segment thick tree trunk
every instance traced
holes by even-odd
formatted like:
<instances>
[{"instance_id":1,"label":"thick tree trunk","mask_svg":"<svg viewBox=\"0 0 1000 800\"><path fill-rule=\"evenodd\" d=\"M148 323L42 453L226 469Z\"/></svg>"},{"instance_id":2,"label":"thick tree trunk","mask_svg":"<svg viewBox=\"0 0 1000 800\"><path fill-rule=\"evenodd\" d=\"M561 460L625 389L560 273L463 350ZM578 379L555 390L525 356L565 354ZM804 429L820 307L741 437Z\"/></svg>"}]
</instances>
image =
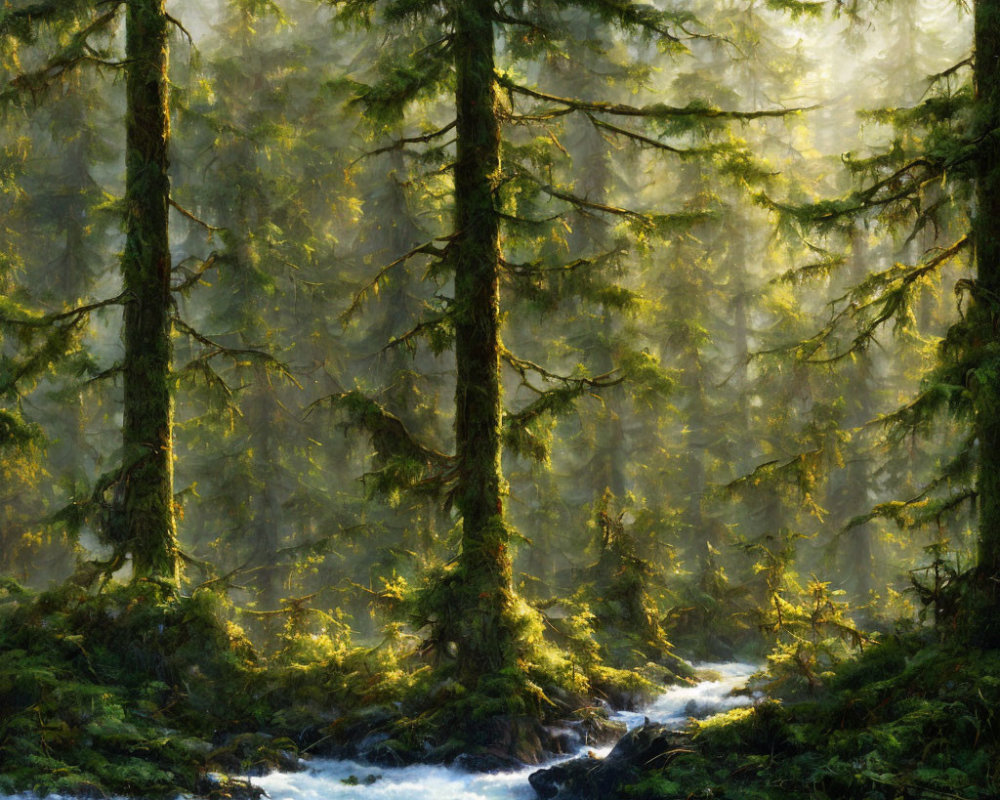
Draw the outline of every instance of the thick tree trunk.
<instances>
[{"instance_id":1,"label":"thick tree trunk","mask_svg":"<svg viewBox=\"0 0 1000 800\"><path fill-rule=\"evenodd\" d=\"M980 143L974 231L977 283L975 302L971 311L974 337L981 352L993 364L983 364L975 391L975 413L980 457L978 483L980 523L979 569L995 601L998 594L996 579L1000 574L1000 380L996 375L998 336L998 298L1000 294L1000 0L978 0L975 7L975 90L979 131L984 137Z\"/></svg>"},{"instance_id":2,"label":"thick tree trunk","mask_svg":"<svg viewBox=\"0 0 1000 800\"><path fill-rule=\"evenodd\" d=\"M454 241L456 358L457 374L455 425L457 454L460 466L456 502L463 519L462 547L457 588L462 618L458 626L460 670L466 680L493 673L515 662L514 637L510 624L512 573L509 539L502 506L501 441L502 414L500 372L499 268L500 264L499 220L494 197L500 169L500 121L495 87L492 0L469 0L454 4L457 129L457 157L454 172L457 237Z\"/></svg>"},{"instance_id":3,"label":"thick tree trunk","mask_svg":"<svg viewBox=\"0 0 1000 800\"><path fill-rule=\"evenodd\" d=\"M167 104L167 20L163 0L128 0L126 22L126 181L125 214L126 240L122 265L126 294L124 333L125 348L123 445L124 449L124 523L135 578L150 577L175 582L178 576L172 488L172 402L170 388L171 339L170 304L170 255L168 241L169 180L167 176L169 128Z\"/></svg>"}]
</instances>

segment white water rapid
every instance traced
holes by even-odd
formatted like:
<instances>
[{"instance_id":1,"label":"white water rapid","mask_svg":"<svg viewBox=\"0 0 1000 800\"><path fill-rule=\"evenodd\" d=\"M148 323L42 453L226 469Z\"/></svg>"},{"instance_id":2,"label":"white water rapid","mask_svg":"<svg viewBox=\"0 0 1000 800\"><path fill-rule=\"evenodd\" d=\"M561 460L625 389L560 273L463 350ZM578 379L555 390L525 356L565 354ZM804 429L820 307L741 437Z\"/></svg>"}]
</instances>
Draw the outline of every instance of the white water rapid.
<instances>
[{"instance_id":1,"label":"white water rapid","mask_svg":"<svg viewBox=\"0 0 1000 800\"><path fill-rule=\"evenodd\" d=\"M528 783L529 773L567 758L562 757L546 764L527 767L517 771L493 774L474 774L439 765L418 765L395 768L374 767L347 760L316 759L309 761L306 771L295 773L273 773L264 777L252 779L254 784L264 789L272 800L534 800L536 794ZM698 664L699 671L712 677L695 685L670 688L647 708L639 712L620 712L611 718L624 721L630 729L643 723L645 719L679 727L689 716L705 716L710 713L749 704L748 696L731 696L729 692L743 684L757 668L749 663ZM611 750L609 746L594 752L602 756ZM584 747L577 756L593 748Z\"/></svg>"}]
</instances>

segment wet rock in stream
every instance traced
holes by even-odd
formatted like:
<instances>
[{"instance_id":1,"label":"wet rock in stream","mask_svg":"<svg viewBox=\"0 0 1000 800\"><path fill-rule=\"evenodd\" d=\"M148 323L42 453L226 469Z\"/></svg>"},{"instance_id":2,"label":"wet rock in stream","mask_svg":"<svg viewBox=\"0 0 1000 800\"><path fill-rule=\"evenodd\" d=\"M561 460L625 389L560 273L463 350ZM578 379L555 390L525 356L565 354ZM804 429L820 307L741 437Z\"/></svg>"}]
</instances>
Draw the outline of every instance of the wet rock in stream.
<instances>
[{"instance_id":1,"label":"wet rock in stream","mask_svg":"<svg viewBox=\"0 0 1000 800\"><path fill-rule=\"evenodd\" d=\"M613 796L617 787L638 777L641 769L666 759L671 752L688 744L687 736L661 724L651 723L647 720L645 724L626 733L605 758L584 757L571 760L532 773L528 778L531 785L541 800L604 800Z\"/></svg>"}]
</instances>

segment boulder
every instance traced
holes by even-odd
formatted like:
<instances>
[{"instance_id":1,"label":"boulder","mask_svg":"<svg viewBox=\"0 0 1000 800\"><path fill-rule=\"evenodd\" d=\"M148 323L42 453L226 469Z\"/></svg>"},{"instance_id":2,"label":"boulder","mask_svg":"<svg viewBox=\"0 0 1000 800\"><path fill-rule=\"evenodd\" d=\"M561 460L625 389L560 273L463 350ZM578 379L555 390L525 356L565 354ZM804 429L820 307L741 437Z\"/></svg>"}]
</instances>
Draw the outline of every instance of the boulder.
<instances>
[{"instance_id":1,"label":"boulder","mask_svg":"<svg viewBox=\"0 0 1000 800\"><path fill-rule=\"evenodd\" d=\"M574 759L532 773L529 777L530 784L542 800L603 800L615 796L619 785L637 780L642 771L666 760L671 752L688 744L687 737L662 725L648 722L628 732L605 758L586 757Z\"/></svg>"}]
</instances>

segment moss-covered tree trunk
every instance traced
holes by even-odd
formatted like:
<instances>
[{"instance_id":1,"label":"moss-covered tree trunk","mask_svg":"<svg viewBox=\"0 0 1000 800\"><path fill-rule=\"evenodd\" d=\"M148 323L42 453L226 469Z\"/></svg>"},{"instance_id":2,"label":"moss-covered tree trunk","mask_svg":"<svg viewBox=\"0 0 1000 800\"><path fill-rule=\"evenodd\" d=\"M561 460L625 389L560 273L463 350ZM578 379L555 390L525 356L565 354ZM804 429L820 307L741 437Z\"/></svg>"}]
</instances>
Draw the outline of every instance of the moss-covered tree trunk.
<instances>
[{"instance_id":1,"label":"moss-covered tree trunk","mask_svg":"<svg viewBox=\"0 0 1000 800\"><path fill-rule=\"evenodd\" d=\"M134 576L176 581L178 569L172 491L172 402L170 388L171 339L170 304L170 256L168 240L169 181L167 177L169 129L167 102L167 19L163 0L128 0L126 15L126 180L125 217L126 239L122 264L126 299L124 319L124 417L123 421L124 481L123 509L127 549L131 552Z\"/></svg>"},{"instance_id":2,"label":"moss-covered tree trunk","mask_svg":"<svg viewBox=\"0 0 1000 800\"><path fill-rule=\"evenodd\" d=\"M1000 595L996 580L1000 577L1000 375L1000 336L997 331L1000 320L1000 173L1000 0L978 0L975 7L975 81L977 121L982 138L979 151L974 230L977 288L972 314L973 336L983 356L974 390L976 423L980 456L978 483L980 522L979 569L990 594L992 614Z\"/></svg>"},{"instance_id":3,"label":"moss-covered tree trunk","mask_svg":"<svg viewBox=\"0 0 1000 800\"><path fill-rule=\"evenodd\" d=\"M502 503L500 342L499 289L500 248L499 223L495 195L500 169L500 118L495 86L493 12L493 0L467 0L454 3L457 130L457 156L454 170L456 233L454 244L455 290L454 310L457 372L455 432L459 470L456 503L462 517L463 532L456 588L461 618L458 628L460 673L470 681L515 663L514 638L510 623L512 592L512 565Z\"/></svg>"}]
</instances>

